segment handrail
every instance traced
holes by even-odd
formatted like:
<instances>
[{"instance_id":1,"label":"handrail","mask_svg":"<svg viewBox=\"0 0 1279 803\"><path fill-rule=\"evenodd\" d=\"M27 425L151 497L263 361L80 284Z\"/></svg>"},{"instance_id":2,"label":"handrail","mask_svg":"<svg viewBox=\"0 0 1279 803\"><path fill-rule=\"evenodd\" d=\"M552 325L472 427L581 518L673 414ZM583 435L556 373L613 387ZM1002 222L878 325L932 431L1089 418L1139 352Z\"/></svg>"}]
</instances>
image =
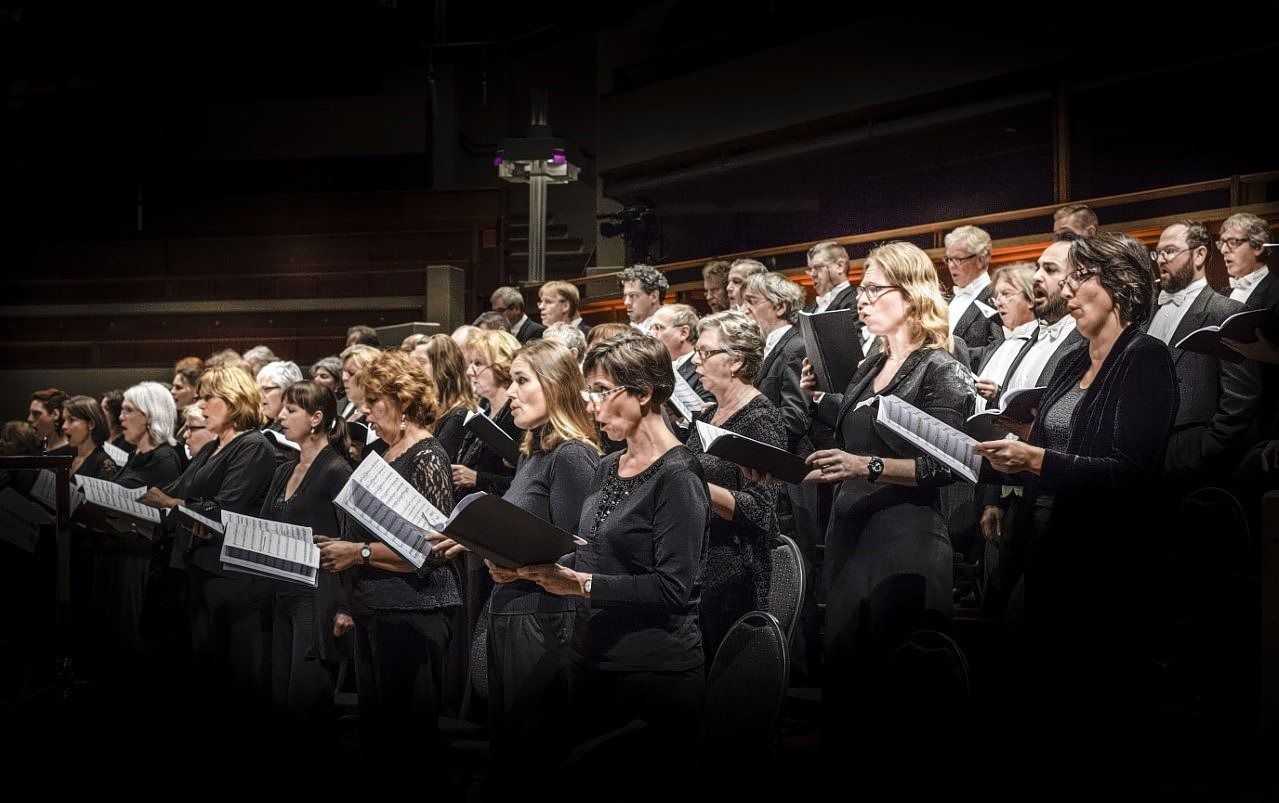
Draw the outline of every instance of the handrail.
<instances>
[{"instance_id":1,"label":"handrail","mask_svg":"<svg viewBox=\"0 0 1279 803\"><path fill-rule=\"evenodd\" d=\"M713 259L731 259L747 257L765 257L804 252L819 242L834 241L846 246L945 232L962 225L986 225L1016 221L1051 214L1065 203L1045 205L862 233L700 258L678 261L654 266L665 273L701 266ZM1106 196L1078 200L1096 209L1186 196L1215 191L1235 192L1241 184L1279 181L1279 171L1267 171ZM611 271L566 279L576 285L616 278L621 271ZM525 283L521 286L528 288L536 287L539 283ZM1239 203L1233 196L1229 201L1232 207Z\"/></svg>"}]
</instances>

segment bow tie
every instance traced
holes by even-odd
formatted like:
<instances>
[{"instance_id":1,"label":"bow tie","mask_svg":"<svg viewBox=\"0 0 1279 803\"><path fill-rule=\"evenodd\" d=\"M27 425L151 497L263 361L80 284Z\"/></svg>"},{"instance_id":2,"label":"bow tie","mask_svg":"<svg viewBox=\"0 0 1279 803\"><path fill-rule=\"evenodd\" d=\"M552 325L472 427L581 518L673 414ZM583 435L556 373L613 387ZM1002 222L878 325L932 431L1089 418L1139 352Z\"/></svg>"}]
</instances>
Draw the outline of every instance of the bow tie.
<instances>
[{"instance_id":1,"label":"bow tie","mask_svg":"<svg viewBox=\"0 0 1279 803\"><path fill-rule=\"evenodd\" d=\"M1239 278L1233 277L1229 277L1229 283L1231 288L1235 290L1246 290L1251 288L1255 281L1255 272Z\"/></svg>"},{"instance_id":2,"label":"bow tie","mask_svg":"<svg viewBox=\"0 0 1279 803\"><path fill-rule=\"evenodd\" d=\"M1055 324L1048 324L1041 321L1038 331L1038 338L1046 338L1050 342L1054 342L1060 335L1062 331L1062 327L1060 327Z\"/></svg>"},{"instance_id":3,"label":"bow tie","mask_svg":"<svg viewBox=\"0 0 1279 803\"><path fill-rule=\"evenodd\" d=\"M1160 291L1157 302L1158 306L1163 306L1171 302L1175 306L1179 306L1184 303L1188 295L1185 291L1180 291L1171 295L1165 291Z\"/></svg>"}]
</instances>

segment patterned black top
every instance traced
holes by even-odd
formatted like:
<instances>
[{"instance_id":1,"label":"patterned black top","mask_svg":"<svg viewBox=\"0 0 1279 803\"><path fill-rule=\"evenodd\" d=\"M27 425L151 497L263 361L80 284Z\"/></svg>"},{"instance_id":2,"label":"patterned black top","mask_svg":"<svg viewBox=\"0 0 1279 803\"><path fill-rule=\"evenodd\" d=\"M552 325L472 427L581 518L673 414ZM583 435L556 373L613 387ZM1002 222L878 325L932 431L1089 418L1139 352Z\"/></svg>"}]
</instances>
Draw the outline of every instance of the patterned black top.
<instances>
[{"instance_id":1,"label":"patterned black top","mask_svg":"<svg viewBox=\"0 0 1279 803\"><path fill-rule=\"evenodd\" d=\"M378 611L400 611L431 610L460 605L459 581L453 562L438 558L433 553L416 572L391 572L371 566L357 565L351 569L351 607L357 616ZM428 436L412 445L389 465L436 507L447 515L453 508L453 491L450 463L444 449L434 437ZM376 537L369 533L349 516L345 516L343 525L342 539L352 541L377 541Z\"/></svg>"}]
</instances>

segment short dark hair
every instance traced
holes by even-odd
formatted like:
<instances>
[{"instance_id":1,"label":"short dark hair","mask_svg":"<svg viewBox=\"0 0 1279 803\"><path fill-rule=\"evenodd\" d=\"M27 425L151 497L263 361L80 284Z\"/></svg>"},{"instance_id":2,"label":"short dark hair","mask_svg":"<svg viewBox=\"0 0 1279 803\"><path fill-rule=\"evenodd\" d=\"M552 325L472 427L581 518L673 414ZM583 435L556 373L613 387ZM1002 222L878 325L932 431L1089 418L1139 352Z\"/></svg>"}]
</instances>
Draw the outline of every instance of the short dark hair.
<instances>
[{"instance_id":1,"label":"short dark hair","mask_svg":"<svg viewBox=\"0 0 1279 803\"><path fill-rule=\"evenodd\" d=\"M355 325L348 328L347 333L348 338L353 333L359 332L359 336L355 342L355 344L369 345L375 348L380 348L382 344L378 335L375 329L366 325Z\"/></svg>"},{"instance_id":2,"label":"short dark hair","mask_svg":"<svg viewBox=\"0 0 1279 803\"><path fill-rule=\"evenodd\" d=\"M503 313L490 310L482 313L474 320L473 325L481 329L485 329L510 332L510 322Z\"/></svg>"},{"instance_id":3,"label":"short dark hair","mask_svg":"<svg viewBox=\"0 0 1279 803\"><path fill-rule=\"evenodd\" d=\"M1073 203L1063 206L1055 211L1053 217L1054 222L1070 216L1079 216L1081 224L1085 227L1091 226L1095 227L1099 225L1099 220L1094 210L1086 204L1080 203Z\"/></svg>"},{"instance_id":4,"label":"short dark hair","mask_svg":"<svg viewBox=\"0 0 1279 803\"><path fill-rule=\"evenodd\" d=\"M630 395L637 397L651 396L645 414L659 409L672 395L675 383L671 358L666 348L659 340L638 333L622 334L596 344L588 350L582 368L583 376L589 376L595 369L603 372L618 384L627 388Z\"/></svg>"},{"instance_id":5,"label":"short dark hair","mask_svg":"<svg viewBox=\"0 0 1279 803\"><path fill-rule=\"evenodd\" d=\"M1071 246L1068 259L1074 269L1086 269L1095 271L1099 281L1111 298L1124 322L1139 325L1150 317L1157 286L1157 279L1147 246L1129 235L1106 232L1099 232L1093 236L1075 240Z\"/></svg>"},{"instance_id":6,"label":"short dark hair","mask_svg":"<svg viewBox=\"0 0 1279 803\"><path fill-rule=\"evenodd\" d=\"M55 415L61 418L61 410L68 397L62 390L55 388L46 388L32 393L31 400L39 402L45 409L47 413Z\"/></svg>"},{"instance_id":7,"label":"short dark hair","mask_svg":"<svg viewBox=\"0 0 1279 803\"><path fill-rule=\"evenodd\" d=\"M322 416L318 431L325 433L328 443L338 455L344 458L348 455L350 446L347 427L344 419L337 414L337 400L333 391L317 382L305 380L292 383L286 387L282 393L282 401L287 404L293 404L305 411L309 416L319 412Z\"/></svg>"},{"instance_id":8,"label":"short dark hair","mask_svg":"<svg viewBox=\"0 0 1279 803\"><path fill-rule=\"evenodd\" d=\"M177 361L174 365L174 375L181 374L187 384L194 388L198 381L199 376L205 368L204 361L197 357L192 356L183 358Z\"/></svg>"},{"instance_id":9,"label":"short dark hair","mask_svg":"<svg viewBox=\"0 0 1279 803\"><path fill-rule=\"evenodd\" d=\"M621 272L618 278L619 284L623 287L630 282L638 282L645 294L659 293L659 297L665 293L669 287L669 281L665 275L652 266L644 264L636 264Z\"/></svg>"},{"instance_id":10,"label":"short dark hair","mask_svg":"<svg viewBox=\"0 0 1279 803\"><path fill-rule=\"evenodd\" d=\"M1214 241L1209 227L1206 222L1193 219L1184 219L1172 224L1182 226L1185 230L1186 246L1191 249L1202 247L1207 248L1210 256Z\"/></svg>"}]
</instances>

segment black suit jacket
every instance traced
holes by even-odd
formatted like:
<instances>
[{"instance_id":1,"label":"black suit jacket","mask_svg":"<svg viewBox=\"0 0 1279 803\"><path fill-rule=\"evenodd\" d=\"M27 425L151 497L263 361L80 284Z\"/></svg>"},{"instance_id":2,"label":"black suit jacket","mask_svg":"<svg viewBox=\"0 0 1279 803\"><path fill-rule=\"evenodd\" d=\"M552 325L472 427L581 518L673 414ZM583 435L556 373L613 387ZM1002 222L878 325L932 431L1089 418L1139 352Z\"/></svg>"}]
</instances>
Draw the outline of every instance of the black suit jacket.
<instances>
[{"instance_id":1,"label":"black suit jacket","mask_svg":"<svg viewBox=\"0 0 1279 803\"><path fill-rule=\"evenodd\" d=\"M765 359L754 381L755 386L780 412L787 431L788 451L809 448L805 438L809 424L807 397L800 388L800 374L806 353L803 338L797 326L792 326Z\"/></svg>"},{"instance_id":2,"label":"black suit jacket","mask_svg":"<svg viewBox=\"0 0 1279 803\"><path fill-rule=\"evenodd\" d=\"M1268 364L1258 366L1262 385L1262 394L1258 404L1258 412L1261 417L1262 437L1273 438L1279 435L1279 366ZM1245 309L1268 309L1279 317L1279 280L1276 276L1272 267L1270 272L1256 287L1243 305ZM1279 325L1265 332L1271 342L1279 342ZM1229 296L1229 287L1225 293Z\"/></svg>"},{"instance_id":3,"label":"black suit jacket","mask_svg":"<svg viewBox=\"0 0 1279 803\"><path fill-rule=\"evenodd\" d=\"M590 330L594 327L590 324L583 321L576 326L582 333L584 337L589 339Z\"/></svg>"},{"instance_id":4,"label":"black suit jacket","mask_svg":"<svg viewBox=\"0 0 1279 803\"><path fill-rule=\"evenodd\" d=\"M953 334L962 338L972 353L991 345L996 345L1003 341L1002 323L997 315L988 319L974 303L970 303L955 325ZM989 307L993 307L993 282L979 293L975 300Z\"/></svg>"},{"instance_id":5,"label":"black suit jacket","mask_svg":"<svg viewBox=\"0 0 1279 803\"><path fill-rule=\"evenodd\" d=\"M539 339L547 328L541 324L536 322L529 318L519 330L513 333L519 342L523 344L535 339Z\"/></svg>"}]
</instances>

